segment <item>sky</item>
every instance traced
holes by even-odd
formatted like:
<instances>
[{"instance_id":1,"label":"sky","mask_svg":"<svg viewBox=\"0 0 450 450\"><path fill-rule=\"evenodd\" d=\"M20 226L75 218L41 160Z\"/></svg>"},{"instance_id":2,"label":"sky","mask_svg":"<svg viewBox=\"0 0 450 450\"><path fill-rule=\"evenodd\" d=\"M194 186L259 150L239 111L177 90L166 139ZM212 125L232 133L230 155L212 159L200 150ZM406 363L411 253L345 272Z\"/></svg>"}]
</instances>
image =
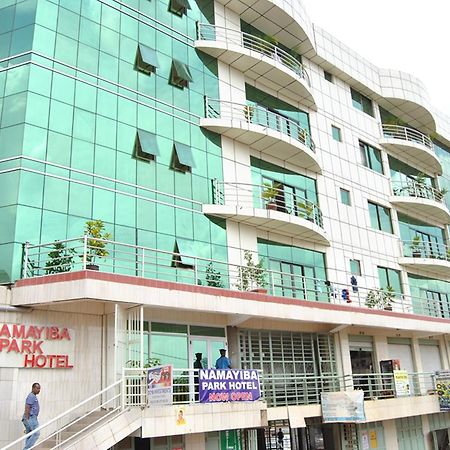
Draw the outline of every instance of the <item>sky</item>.
<instances>
[{"instance_id":1,"label":"sky","mask_svg":"<svg viewBox=\"0 0 450 450\"><path fill-rule=\"evenodd\" d=\"M301 0L305 6L311 20L377 66L384 68L398 69L410 73L425 83L432 104L440 110L450 116L450 0Z\"/></svg>"}]
</instances>

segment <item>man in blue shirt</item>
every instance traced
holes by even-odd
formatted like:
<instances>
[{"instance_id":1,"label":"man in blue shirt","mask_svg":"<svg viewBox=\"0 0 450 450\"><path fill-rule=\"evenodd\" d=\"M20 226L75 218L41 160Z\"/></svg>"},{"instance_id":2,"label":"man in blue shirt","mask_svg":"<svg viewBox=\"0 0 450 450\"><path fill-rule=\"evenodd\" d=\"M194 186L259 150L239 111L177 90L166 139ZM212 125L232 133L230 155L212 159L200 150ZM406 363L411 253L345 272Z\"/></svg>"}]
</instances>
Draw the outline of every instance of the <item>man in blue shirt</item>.
<instances>
[{"instance_id":1,"label":"man in blue shirt","mask_svg":"<svg viewBox=\"0 0 450 450\"><path fill-rule=\"evenodd\" d=\"M231 361L225 356L226 352L226 350L224 349L220 349L219 351L221 356L216 360L215 367L217 369L231 369Z\"/></svg>"},{"instance_id":2,"label":"man in blue shirt","mask_svg":"<svg viewBox=\"0 0 450 450\"><path fill-rule=\"evenodd\" d=\"M40 409L39 402L37 396L40 392L41 388L39 383L33 383L32 390L28 395L25 402L25 409L22 421L24 425L27 434L39 427L38 418L39 413ZM40 432L38 431L26 439L24 450L32 448L39 438Z\"/></svg>"}]
</instances>

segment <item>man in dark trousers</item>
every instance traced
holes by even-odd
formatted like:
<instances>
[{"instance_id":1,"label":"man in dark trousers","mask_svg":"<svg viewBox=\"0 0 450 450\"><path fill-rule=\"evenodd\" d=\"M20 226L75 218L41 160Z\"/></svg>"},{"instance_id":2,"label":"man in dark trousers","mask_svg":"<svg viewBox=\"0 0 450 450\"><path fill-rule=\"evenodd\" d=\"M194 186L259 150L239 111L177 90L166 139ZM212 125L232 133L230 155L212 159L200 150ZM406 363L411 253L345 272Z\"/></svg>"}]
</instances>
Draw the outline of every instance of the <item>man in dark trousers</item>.
<instances>
[{"instance_id":1,"label":"man in dark trousers","mask_svg":"<svg viewBox=\"0 0 450 450\"><path fill-rule=\"evenodd\" d=\"M284 447L284 434L281 428L279 428L279 430L277 434L277 440L278 442L277 449L283 449Z\"/></svg>"},{"instance_id":2,"label":"man in dark trousers","mask_svg":"<svg viewBox=\"0 0 450 450\"><path fill-rule=\"evenodd\" d=\"M22 420L27 434L39 427L38 418L39 413L40 409L39 402L37 396L40 392L41 388L39 383L33 383L31 392L28 395L25 402L25 407L24 414ZM39 438L40 432L38 431L27 438L24 449L25 450L32 448Z\"/></svg>"},{"instance_id":3,"label":"man in dark trousers","mask_svg":"<svg viewBox=\"0 0 450 450\"><path fill-rule=\"evenodd\" d=\"M198 370L203 369L202 361L202 353L195 353L196 359L193 365L194 369L198 369L194 372L194 381L196 395L195 393L195 399L198 400L199 383L199 379Z\"/></svg>"}]
</instances>

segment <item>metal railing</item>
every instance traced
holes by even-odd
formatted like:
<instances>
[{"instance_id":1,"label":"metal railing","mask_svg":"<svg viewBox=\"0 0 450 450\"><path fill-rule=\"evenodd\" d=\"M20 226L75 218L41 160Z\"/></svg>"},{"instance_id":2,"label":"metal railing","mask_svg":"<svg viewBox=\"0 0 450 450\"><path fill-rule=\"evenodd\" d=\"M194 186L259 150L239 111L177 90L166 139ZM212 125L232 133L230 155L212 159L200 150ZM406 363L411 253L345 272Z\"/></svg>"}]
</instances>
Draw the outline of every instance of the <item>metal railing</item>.
<instances>
[{"instance_id":1,"label":"metal railing","mask_svg":"<svg viewBox=\"0 0 450 450\"><path fill-rule=\"evenodd\" d=\"M322 213L318 205L292 192L289 192L282 188L277 188L275 181L273 186L244 183L224 182L213 179L213 200L215 204L245 206L279 211L291 215L303 218L314 223L323 228L323 222Z\"/></svg>"},{"instance_id":2,"label":"metal railing","mask_svg":"<svg viewBox=\"0 0 450 450\"><path fill-rule=\"evenodd\" d=\"M295 405L321 404L321 392L333 392L356 389L364 391L366 399L396 398L401 395L396 392L394 373L349 374L343 375L319 375L312 373L267 373L259 371L261 394L261 398L266 401L268 407ZM198 391L198 369L173 369L173 385L172 404L190 404L199 402ZM124 370L125 390L125 398L124 405L129 406L146 406L148 401L147 396L147 369L136 368L128 369ZM423 373L408 373L408 397L434 394L434 373L425 372Z\"/></svg>"},{"instance_id":3,"label":"metal railing","mask_svg":"<svg viewBox=\"0 0 450 450\"><path fill-rule=\"evenodd\" d=\"M422 258L427 258L445 260L450 261L450 246L441 243L425 241L421 239L415 239L417 240L402 241L403 249L403 256L407 257Z\"/></svg>"},{"instance_id":4,"label":"metal railing","mask_svg":"<svg viewBox=\"0 0 450 450\"><path fill-rule=\"evenodd\" d=\"M396 391L394 373L372 373L370 374L351 374L351 382L354 389L363 390L365 399L376 399L395 398L400 396ZM408 373L408 386L409 394L404 394L407 396L418 396L432 394L434 393L434 373L428 372L423 373ZM349 386L350 377L347 376L346 386Z\"/></svg>"},{"instance_id":5,"label":"metal railing","mask_svg":"<svg viewBox=\"0 0 450 450\"><path fill-rule=\"evenodd\" d=\"M405 196L409 197L422 198L442 203L444 199L445 192L432 186L419 182L415 181L411 179L406 181L392 181L392 186L393 192L395 196Z\"/></svg>"},{"instance_id":6,"label":"metal railing","mask_svg":"<svg viewBox=\"0 0 450 450\"><path fill-rule=\"evenodd\" d=\"M333 303L353 307L363 307L447 318L447 313L436 313L436 311L447 311L447 307L442 300L411 296L401 293L360 286L339 283L301 275L299 266L293 264L288 272L267 268L265 259L261 268L250 269L245 265L238 265L212 259L199 257L192 254L179 253L107 240L97 239L87 236L77 238L36 245L24 244L22 272L22 277L27 278L88 269L111 273L196 285L237 290L244 290L266 288L270 295L317 302ZM260 285L254 284L253 279L260 280ZM102 252L100 257L97 252L99 248ZM247 283L243 282L246 276Z\"/></svg>"},{"instance_id":7,"label":"metal railing","mask_svg":"<svg viewBox=\"0 0 450 450\"><path fill-rule=\"evenodd\" d=\"M309 148L310 150L315 151L315 147L308 130L304 128L298 123L264 107L259 105L250 103L244 104L225 101L205 97L205 116L208 118L219 119L217 118L239 121L249 124L259 125L279 132L295 140Z\"/></svg>"},{"instance_id":8,"label":"metal railing","mask_svg":"<svg viewBox=\"0 0 450 450\"><path fill-rule=\"evenodd\" d=\"M390 138L413 142L426 146L429 150L433 150L433 144L430 137L414 129L408 127L397 125L382 124L383 137Z\"/></svg>"},{"instance_id":9,"label":"metal railing","mask_svg":"<svg viewBox=\"0 0 450 450\"><path fill-rule=\"evenodd\" d=\"M30 448L41 447L52 449L61 449L77 441L83 433L100 425L111 419L122 412L124 408L123 395L123 380L119 380L69 409L39 427L2 448L1 450L18 450L23 448L26 440L33 435L37 434L41 436L36 443Z\"/></svg>"},{"instance_id":10,"label":"metal railing","mask_svg":"<svg viewBox=\"0 0 450 450\"><path fill-rule=\"evenodd\" d=\"M263 39L247 33L211 24L201 23L197 23L197 36L199 40L206 40L223 42L227 44L233 44L259 53L270 58L275 62L279 62L287 68L291 70L299 77L305 80L309 86L311 85L309 76L307 72L300 61L295 58L295 57L279 47Z\"/></svg>"}]
</instances>

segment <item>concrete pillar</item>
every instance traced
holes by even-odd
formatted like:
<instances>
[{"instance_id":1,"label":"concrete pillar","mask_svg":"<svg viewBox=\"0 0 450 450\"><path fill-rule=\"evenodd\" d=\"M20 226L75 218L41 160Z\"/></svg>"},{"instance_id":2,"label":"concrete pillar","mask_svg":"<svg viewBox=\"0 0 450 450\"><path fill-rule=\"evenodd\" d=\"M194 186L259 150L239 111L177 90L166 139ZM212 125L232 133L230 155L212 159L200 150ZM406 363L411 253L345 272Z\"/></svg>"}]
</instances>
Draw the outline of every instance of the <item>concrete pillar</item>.
<instances>
[{"instance_id":1,"label":"concrete pillar","mask_svg":"<svg viewBox=\"0 0 450 450\"><path fill-rule=\"evenodd\" d=\"M398 446L397 435L395 420L389 420L387 421L383 421L383 425L385 441L385 445L386 449L393 450L398 450Z\"/></svg>"},{"instance_id":2,"label":"concrete pillar","mask_svg":"<svg viewBox=\"0 0 450 450\"><path fill-rule=\"evenodd\" d=\"M449 370L449 365L448 356L447 349L448 351L445 335L439 338L439 343L440 355L442 367L443 370Z\"/></svg>"},{"instance_id":3,"label":"concrete pillar","mask_svg":"<svg viewBox=\"0 0 450 450\"><path fill-rule=\"evenodd\" d=\"M421 358L419 341L418 338L412 338L411 343L413 361L414 363L415 369L417 373L421 373L423 372L423 368ZM419 389L422 396L426 393L426 388L423 382L423 380L418 379L419 386L415 387L415 391L419 391Z\"/></svg>"},{"instance_id":4,"label":"concrete pillar","mask_svg":"<svg viewBox=\"0 0 450 450\"><path fill-rule=\"evenodd\" d=\"M185 437L185 450L204 450L206 449L205 438L205 433L196 433L192 434L186 434Z\"/></svg>"},{"instance_id":5,"label":"concrete pillar","mask_svg":"<svg viewBox=\"0 0 450 450\"><path fill-rule=\"evenodd\" d=\"M341 356L340 364L342 372L341 373L343 376L352 374L351 362L349 345L348 332L345 330L341 330L338 334L338 338L337 340L339 344L340 358ZM346 379L345 380L347 389L353 389L353 382L351 377Z\"/></svg>"},{"instance_id":6,"label":"concrete pillar","mask_svg":"<svg viewBox=\"0 0 450 450\"><path fill-rule=\"evenodd\" d=\"M374 372L380 372L379 361L386 360L390 359L388 345L386 336L375 335L373 339L375 352Z\"/></svg>"},{"instance_id":7,"label":"concrete pillar","mask_svg":"<svg viewBox=\"0 0 450 450\"><path fill-rule=\"evenodd\" d=\"M426 450L433 450L434 448L430 435L430 427L429 420L427 415L423 415L421 416L422 424L422 429L424 437L425 447Z\"/></svg>"},{"instance_id":8,"label":"concrete pillar","mask_svg":"<svg viewBox=\"0 0 450 450\"><path fill-rule=\"evenodd\" d=\"M228 356L231 361L232 368L241 368L240 362L239 341L239 335L238 328L233 326L228 326L227 329L228 352Z\"/></svg>"}]
</instances>

